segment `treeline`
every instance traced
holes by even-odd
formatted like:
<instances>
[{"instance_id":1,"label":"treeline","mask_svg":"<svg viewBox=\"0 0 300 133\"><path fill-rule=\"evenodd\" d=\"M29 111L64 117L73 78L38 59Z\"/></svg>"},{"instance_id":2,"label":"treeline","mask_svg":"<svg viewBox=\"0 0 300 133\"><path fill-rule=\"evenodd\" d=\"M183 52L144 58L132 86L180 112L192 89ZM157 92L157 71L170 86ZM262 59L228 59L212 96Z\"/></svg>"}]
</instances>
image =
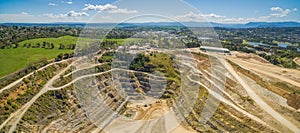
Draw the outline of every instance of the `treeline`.
<instances>
[{"instance_id":1,"label":"treeline","mask_svg":"<svg viewBox=\"0 0 300 133\"><path fill-rule=\"evenodd\" d=\"M31 27L17 26L6 26L0 25L0 48L2 49L6 47L17 47L18 44L16 43L26 40L38 38L53 37L59 37L64 35L79 36L80 32L81 32L82 28L67 27L49 27L35 26Z\"/></svg>"},{"instance_id":2,"label":"treeline","mask_svg":"<svg viewBox=\"0 0 300 133\"><path fill-rule=\"evenodd\" d=\"M18 47L25 48L39 48L50 49L54 49L55 47L56 46L52 43L46 42L42 42L44 43L31 44L33 43L25 43L22 45L21 45L18 43L11 45L5 47L7 48L20 48ZM67 49L74 50L76 48L76 44L59 44L58 49ZM4 46L0 48L2 49L6 48L4 47Z\"/></svg>"}]
</instances>

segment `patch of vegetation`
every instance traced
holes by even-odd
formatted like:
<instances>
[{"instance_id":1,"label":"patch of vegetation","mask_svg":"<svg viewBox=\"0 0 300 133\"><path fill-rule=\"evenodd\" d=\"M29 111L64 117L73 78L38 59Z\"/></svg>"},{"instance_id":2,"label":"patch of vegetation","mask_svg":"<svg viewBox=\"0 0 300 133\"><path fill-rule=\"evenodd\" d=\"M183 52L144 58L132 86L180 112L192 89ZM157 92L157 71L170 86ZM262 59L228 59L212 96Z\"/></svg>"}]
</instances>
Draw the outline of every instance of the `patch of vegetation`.
<instances>
[{"instance_id":1,"label":"patch of vegetation","mask_svg":"<svg viewBox=\"0 0 300 133\"><path fill-rule=\"evenodd\" d=\"M93 74L102 72L110 70L111 68L109 64L105 64L97 66L91 68L77 71L65 77L64 76L60 76L60 78L54 82L53 87L59 87L64 85L70 82L75 78L85 75Z\"/></svg>"},{"instance_id":2,"label":"patch of vegetation","mask_svg":"<svg viewBox=\"0 0 300 133\"><path fill-rule=\"evenodd\" d=\"M101 63L107 62L111 63L113 61L115 52L106 52L106 54L105 52L99 60L98 58L98 62Z\"/></svg>"},{"instance_id":3,"label":"patch of vegetation","mask_svg":"<svg viewBox=\"0 0 300 133\"><path fill-rule=\"evenodd\" d=\"M78 38L73 36L62 36L57 38L41 38L26 40L18 43L18 47L9 47L4 49L0 49L0 62L2 62L0 65L0 78L6 75L10 74L19 70L44 58L48 61L55 58L55 61L61 61L59 60L70 58L73 54ZM136 40L134 39L103 39L102 43L96 42L102 48L111 48L115 47L119 44L121 44L126 40ZM79 44L83 45L88 43L92 43L92 39L84 38L80 38Z\"/></svg>"},{"instance_id":4,"label":"patch of vegetation","mask_svg":"<svg viewBox=\"0 0 300 133\"><path fill-rule=\"evenodd\" d=\"M72 104L72 102L70 102L70 98L68 94L68 93L72 93L73 86L69 86L69 87L61 89L62 90L49 91L44 94L38 98L38 99L28 110L24 115L20 123L25 123L25 122L31 125L37 125L41 126L40 129L42 129L46 126L52 121L57 119L63 115L71 108ZM19 124L17 128L17 131L22 131L26 130L26 126L25 125Z\"/></svg>"},{"instance_id":5,"label":"patch of vegetation","mask_svg":"<svg viewBox=\"0 0 300 133\"><path fill-rule=\"evenodd\" d=\"M26 40L37 38L56 37L64 36L65 35L78 36L81 30L81 28L62 27L58 26L59 27L50 26L52 27L40 26L6 26L0 25L0 39L1 37L0 44L0 49L11 48L15 48L20 47L20 44L17 44L20 42Z\"/></svg>"},{"instance_id":6,"label":"patch of vegetation","mask_svg":"<svg viewBox=\"0 0 300 133\"><path fill-rule=\"evenodd\" d=\"M176 73L175 67L176 65L174 59L168 55L163 53L153 52L149 53L146 53L138 54L131 63L129 67L130 70L142 71L146 72L150 72L158 71L163 73L169 79L178 81L179 75L177 71Z\"/></svg>"},{"instance_id":7,"label":"patch of vegetation","mask_svg":"<svg viewBox=\"0 0 300 133\"><path fill-rule=\"evenodd\" d=\"M71 50L57 50L59 49L52 50L42 49L24 48L18 48L14 49L0 49L0 73L0 77L2 77L6 75L14 72L21 69L27 67L25 66L30 66L36 62L44 58L47 61L56 57L61 53L70 53L73 51Z\"/></svg>"},{"instance_id":8,"label":"patch of vegetation","mask_svg":"<svg viewBox=\"0 0 300 133\"><path fill-rule=\"evenodd\" d=\"M263 53L261 54L257 54L267 60L271 63L275 65L276 65L287 68L293 68L295 69L300 67L293 61L294 58L299 57L300 57L300 53L298 52L293 51L289 50L275 50L277 51L273 53L275 54L269 55Z\"/></svg>"},{"instance_id":9,"label":"patch of vegetation","mask_svg":"<svg viewBox=\"0 0 300 133\"><path fill-rule=\"evenodd\" d=\"M129 67L130 70L141 71L151 73L155 72L159 72L163 74L166 77L167 81L167 85L166 90L162 97L163 98L173 98L176 94L174 96L174 92L177 92L179 87L180 87L180 77L179 73L176 69L176 65L174 59L168 55L163 53L153 52L149 52L151 53L143 53L136 55L136 56L131 63Z\"/></svg>"},{"instance_id":10,"label":"patch of vegetation","mask_svg":"<svg viewBox=\"0 0 300 133\"><path fill-rule=\"evenodd\" d=\"M23 48L37 48L54 49L74 49L78 38L73 36L60 36L62 37L54 38L40 38L27 40L17 43Z\"/></svg>"},{"instance_id":11,"label":"patch of vegetation","mask_svg":"<svg viewBox=\"0 0 300 133\"><path fill-rule=\"evenodd\" d=\"M67 66L66 64L60 64L56 65L53 65L48 67L43 70L35 72L34 74L26 78L19 84L18 84L12 88L4 91L0 94L0 107L1 105L0 112L0 123L1 123L6 119L7 119L10 114L14 112L34 97L46 83L48 80L52 78L57 71Z\"/></svg>"}]
</instances>

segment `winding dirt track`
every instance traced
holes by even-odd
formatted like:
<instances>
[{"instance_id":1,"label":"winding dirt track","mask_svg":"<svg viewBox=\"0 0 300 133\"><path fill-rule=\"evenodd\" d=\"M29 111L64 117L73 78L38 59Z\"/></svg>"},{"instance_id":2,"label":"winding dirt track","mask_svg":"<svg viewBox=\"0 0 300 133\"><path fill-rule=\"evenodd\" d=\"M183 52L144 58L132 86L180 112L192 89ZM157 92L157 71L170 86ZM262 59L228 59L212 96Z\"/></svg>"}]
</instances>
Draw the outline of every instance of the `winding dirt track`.
<instances>
[{"instance_id":1,"label":"winding dirt track","mask_svg":"<svg viewBox=\"0 0 300 133\"><path fill-rule=\"evenodd\" d=\"M14 121L12 123L12 125L9 131L10 133L14 131L17 125L23 116L32 104L42 95L48 91L53 90L58 90L64 88L81 79L94 76L100 75L111 72L111 71L118 70L132 72L137 72L137 71L118 69L112 69L104 72L87 75L85 75L78 77L67 84L63 86L55 88L56 87L52 87L53 82L59 78L60 76L61 75L73 65L71 64L65 68L51 79L50 79L40 91L39 93L34 96L31 100L24 105L18 110L10 115L10 117L5 120L0 126L0 130L1 129L10 121ZM155 77L159 77L148 73L141 72L138 72L138 73L142 73L154 76Z\"/></svg>"},{"instance_id":2,"label":"winding dirt track","mask_svg":"<svg viewBox=\"0 0 300 133\"><path fill-rule=\"evenodd\" d=\"M40 91L40 92L33 97L30 101L20 108L16 114L18 114L17 118L16 118L11 127L9 131L9 133L13 132L13 130L14 132L17 125L23 116L29 108L38 98L49 90L49 86L52 86L53 82L59 78L60 76L61 75L72 66L71 64L69 65L56 75L48 81L45 85Z\"/></svg>"},{"instance_id":3,"label":"winding dirt track","mask_svg":"<svg viewBox=\"0 0 300 133\"><path fill-rule=\"evenodd\" d=\"M34 72L32 72L15 81L4 87L0 90L0 94L1 93L5 90L9 89L21 82L23 79L28 77L32 75ZM47 65L38 69L37 71L43 70L44 69L52 65L57 64L68 61L73 60L71 59L66 59L68 60L63 60L58 62L54 62Z\"/></svg>"},{"instance_id":4,"label":"winding dirt track","mask_svg":"<svg viewBox=\"0 0 300 133\"><path fill-rule=\"evenodd\" d=\"M53 82L57 79L67 70L73 65L71 64L68 66L60 72L47 82L45 86L42 88L40 92L33 97L29 102L24 105L18 110L10 115L10 116L5 122L0 125L0 129L1 129L10 121L12 121L12 125L9 131L9 132L13 132L15 129L17 125L25 113L29 108L40 96L48 91L53 90L58 90L68 86L77 81L84 78L94 76L100 75L116 70L120 70L118 69L112 69L104 72L81 76L74 79L69 83L63 86L59 87L56 88L52 87ZM234 76L245 89L249 95L259 106L273 117L292 131L295 132L300 132L299 128L289 121L287 120L274 110L259 97L239 76L233 69L231 65L226 62L225 65L226 69ZM198 81L194 81L193 79L189 78L190 80L191 81L199 84L203 86L208 90L210 94L226 104L234 108L238 111L246 115L250 118L267 126L269 126L267 124L257 117L249 113L242 109L241 108L230 101L224 98L219 94L218 93L211 90ZM17 84L25 78L31 75L30 73L22 78L14 82L0 90L0 94L3 90L8 89ZM194 71L199 72L193 65L191 71L196 72ZM52 63L38 70L43 69L51 65L55 64L56 63ZM135 72L137 71L128 70L125 70L124 68L124 71ZM138 72L150 75L152 74L142 72ZM226 92L225 95L229 96L229 98L231 98ZM153 75L151 75L155 77L157 76ZM58 63L60 62L55 62Z\"/></svg>"},{"instance_id":5,"label":"winding dirt track","mask_svg":"<svg viewBox=\"0 0 300 133\"><path fill-rule=\"evenodd\" d=\"M292 123L286 119L280 114L277 112L260 98L252 89L234 70L231 65L227 62L225 62L225 66L227 69L236 79L243 87L247 92L248 94L261 108L262 109L268 113L279 122L288 128L292 131L296 133L299 133L300 131L300 129Z\"/></svg>"},{"instance_id":6,"label":"winding dirt track","mask_svg":"<svg viewBox=\"0 0 300 133\"><path fill-rule=\"evenodd\" d=\"M265 69L269 69L271 70L275 68L270 67L265 65L263 66L260 64L250 63L246 61L234 59L232 58L226 58L233 62L240 65L241 67L249 69L265 75L275 78L282 81L286 82L295 86L300 86L300 82L298 82L288 78L275 74L262 70L262 66ZM296 73L300 73L296 70L294 72Z\"/></svg>"}]
</instances>

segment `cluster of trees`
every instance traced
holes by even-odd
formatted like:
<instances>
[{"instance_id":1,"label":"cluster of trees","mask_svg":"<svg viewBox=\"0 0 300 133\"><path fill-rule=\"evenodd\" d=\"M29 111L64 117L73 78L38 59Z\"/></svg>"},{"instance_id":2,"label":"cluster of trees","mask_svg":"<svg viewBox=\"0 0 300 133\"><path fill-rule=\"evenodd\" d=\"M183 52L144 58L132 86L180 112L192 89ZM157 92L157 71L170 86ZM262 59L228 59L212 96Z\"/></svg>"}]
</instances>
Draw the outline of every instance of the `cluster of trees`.
<instances>
[{"instance_id":1,"label":"cluster of trees","mask_svg":"<svg viewBox=\"0 0 300 133\"><path fill-rule=\"evenodd\" d=\"M227 48L231 51L240 51L248 53L255 53L256 51L255 49L249 46L250 47L241 44L237 44L229 42L223 42L221 43L224 48Z\"/></svg>"},{"instance_id":2,"label":"cluster of trees","mask_svg":"<svg viewBox=\"0 0 300 133\"><path fill-rule=\"evenodd\" d=\"M78 36L82 28L66 27L56 27L36 26L29 27L21 26L8 26L0 25L0 49L3 49L7 47L12 48L12 47L16 47L18 46L17 43L21 41L30 39L48 37L57 37L61 36L66 35Z\"/></svg>"},{"instance_id":3,"label":"cluster of trees","mask_svg":"<svg viewBox=\"0 0 300 133\"><path fill-rule=\"evenodd\" d=\"M55 59L55 61L60 61L66 59L68 59L74 57L74 53L60 53Z\"/></svg>"},{"instance_id":4,"label":"cluster of trees","mask_svg":"<svg viewBox=\"0 0 300 133\"><path fill-rule=\"evenodd\" d=\"M74 50L76 48L76 44L68 44L70 45L59 44L59 49L67 49Z\"/></svg>"},{"instance_id":5,"label":"cluster of trees","mask_svg":"<svg viewBox=\"0 0 300 133\"><path fill-rule=\"evenodd\" d=\"M45 41L42 43L33 44L31 43L26 43L21 46L19 45L21 44L17 43L13 45L7 46L9 47L16 48L20 47L25 48L39 48L50 49L54 49L55 47L56 46L52 43L46 42ZM69 44L67 45L63 44L59 44L58 50L59 49L67 49L74 50L76 48L76 44Z\"/></svg>"},{"instance_id":6,"label":"cluster of trees","mask_svg":"<svg viewBox=\"0 0 300 133\"><path fill-rule=\"evenodd\" d=\"M129 67L130 70L143 70L145 66L146 63L150 61L150 58L144 54L138 54L131 63Z\"/></svg>"},{"instance_id":7,"label":"cluster of trees","mask_svg":"<svg viewBox=\"0 0 300 133\"><path fill-rule=\"evenodd\" d=\"M288 68L299 68L299 67L294 61L293 63L293 59L285 58L286 57L282 58L280 56L276 55L268 55L264 53L258 55L260 56L267 60L271 63L275 65L277 65Z\"/></svg>"},{"instance_id":8,"label":"cluster of trees","mask_svg":"<svg viewBox=\"0 0 300 133\"><path fill-rule=\"evenodd\" d=\"M24 46L21 47L26 48L24 47L29 48L41 48L50 49L54 49L54 47L55 47L53 43L45 42L41 43L43 44L38 43L34 45L30 43L26 43L22 45ZM20 46L19 45L15 47L12 48L16 48Z\"/></svg>"},{"instance_id":9,"label":"cluster of trees","mask_svg":"<svg viewBox=\"0 0 300 133\"><path fill-rule=\"evenodd\" d=\"M105 52L99 60L98 58L98 62L101 63L108 62L112 62L115 54L115 52L107 52L106 54Z\"/></svg>"}]
</instances>

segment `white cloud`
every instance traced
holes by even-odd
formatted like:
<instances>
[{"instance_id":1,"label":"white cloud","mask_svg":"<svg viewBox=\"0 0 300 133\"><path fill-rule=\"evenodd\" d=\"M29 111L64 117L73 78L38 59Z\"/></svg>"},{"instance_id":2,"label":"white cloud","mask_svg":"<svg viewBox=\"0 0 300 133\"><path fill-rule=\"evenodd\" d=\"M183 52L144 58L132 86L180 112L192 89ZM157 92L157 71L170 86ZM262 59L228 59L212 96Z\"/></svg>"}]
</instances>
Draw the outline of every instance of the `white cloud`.
<instances>
[{"instance_id":1,"label":"white cloud","mask_svg":"<svg viewBox=\"0 0 300 133\"><path fill-rule=\"evenodd\" d=\"M216 19L220 18L224 18L227 16L223 16L212 13L208 14L200 14L192 12L190 12L186 14L181 16L176 16L175 19L179 21L206 21L204 20L209 19L213 18Z\"/></svg>"},{"instance_id":2,"label":"white cloud","mask_svg":"<svg viewBox=\"0 0 300 133\"><path fill-rule=\"evenodd\" d=\"M73 11L70 11L65 14L59 14L55 15L51 13L44 14L44 16L46 16L52 18L58 19L72 17L77 17L88 16L90 15L85 12L76 12L72 10Z\"/></svg>"},{"instance_id":3,"label":"white cloud","mask_svg":"<svg viewBox=\"0 0 300 133\"><path fill-rule=\"evenodd\" d=\"M237 18L232 18L225 16L219 15L214 13L206 14L202 14L191 12L188 13L184 15L178 16L173 17L178 21L183 22L193 21L194 22L211 22L228 23L242 23L253 22L266 21L270 19L270 16L263 16L256 18L241 18L243 17Z\"/></svg>"},{"instance_id":4,"label":"white cloud","mask_svg":"<svg viewBox=\"0 0 300 133\"><path fill-rule=\"evenodd\" d=\"M279 7L274 7L270 8L271 11L278 12L276 13L271 14L271 16L278 17L284 17L288 15L291 11L290 9L285 9L285 10Z\"/></svg>"},{"instance_id":5,"label":"white cloud","mask_svg":"<svg viewBox=\"0 0 300 133\"><path fill-rule=\"evenodd\" d=\"M138 11L136 10L129 10L125 8L126 9L122 9L118 8L118 9L109 10L108 12L110 13L117 14L129 14L138 13Z\"/></svg>"},{"instance_id":6,"label":"white cloud","mask_svg":"<svg viewBox=\"0 0 300 133\"><path fill-rule=\"evenodd\" d=\"M294 8L293 11L298 11L298 9L296 8Z\"/></svg>"},{"instance_id":7,"label":"white cloud","mask_svg":"<svg viewBox=\"0 0 300 133\"><path fill-rule=\"evenodd\" d=\"M21 12L22 15L27 15L29 14L25 12Z\"/></svg>"},{"instance_id":8,"label":"white cloud","mask_svg":"<svg viewBox=\"0 0 300 133\"><path fill-rule=\"evenodd\" d=\"M56 6L58 5L54 3L50 3L47 5L52 6Z\"/></svg>"},{"instance_id":9,"label":"white cloud","mask_svg":"<svg viewBox=\"0 0 300 133\"><path fill-rule=\"evenodd\" d=\"M73 4L72 0L66 1L64 1L62 0L61 3L70 5Z\"/></svg>"},{"instance_id":10,"label":"white cloud","mask_svg":"<svg viewBox=\"0 0 300 133\"><path fill-rule=\"evenodd\" d=\"M81 12L69 11L67 14L68 17L77 17L84 16L88 16L90 15L85 12Z\"/></svg>"},{"instance_id":11,"label":"white cloud","mask_svg":"<svg viewBox=\"0 0 300 133\"><path fill-rule=\"evenodd\" d=\"M138 13L138 11L136 10L129 10L125 8L120 8L115 5L109 4L103 5L99 5L85 4L85 8L83 9L84 11L89 10L107 11L108 13L117 14L129 14Z\"/></svg>"},{"instance_id":12,"label":"white cloud","mask_svg":"<svg viewBox=\"0 0 300 133\"><path fill-rule=\"evenodd\" d=\"M85 8L82 10L97 10L102 11L106 10L117 9L118 7L114 5L109 4L103 5L99 5L85 4Z\"/></svg>"}]
</instances>

